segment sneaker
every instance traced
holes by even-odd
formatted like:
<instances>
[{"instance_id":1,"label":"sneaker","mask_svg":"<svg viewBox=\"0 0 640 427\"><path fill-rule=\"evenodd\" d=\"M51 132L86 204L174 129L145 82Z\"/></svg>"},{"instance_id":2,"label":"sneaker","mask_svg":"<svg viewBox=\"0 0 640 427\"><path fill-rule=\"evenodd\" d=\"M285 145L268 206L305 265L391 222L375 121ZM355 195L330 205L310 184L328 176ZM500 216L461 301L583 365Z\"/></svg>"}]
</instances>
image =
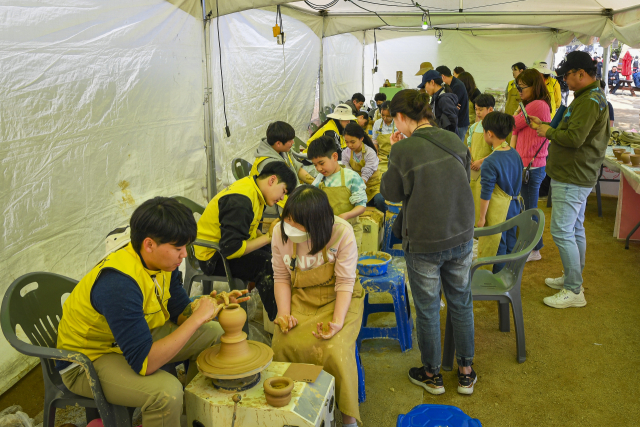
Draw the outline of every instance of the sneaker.
<instances>
[{"instance_id":1,"label":"sneaker","mask_svg":"<svg viewBox=\"0 0 640 427\"><path fill-rule=\"evenodd\" d=\"M432 377L428 377L425 370L424 366L417 368L411 368L409 372L409 378L412 383L418 385L422 387L428 392L435 395L443 394L445 391L442 374L438 373Z\"/></svg>"},{"instance_id":2,"label":"sneaker","mask_svg":"<svg viewBox=\"0 0 640 427\"><path fill-rule=\"evenodd\" d=\"M549 287L555 289L561 290L564 289L564 280L565 276L563 275L562 277L553 279L549 278L545 279L545 284ZM581 284L580 291L584 293L584 289L582 285Z\"/></svg>"},{"instance_id":3,"label":"sneaker","mask_svg":"<svg viewBox=\"0 0 640 427\"><path fill-rule=\"evenodd\" d=\"M472 367L471 374L462 374L458 369L458 375L459 383L457 391L461 394L470 395L473 393L475 383L477 382L477 375Z\"/></svg>"},{"instance_id":4,"label":"sneaker","mask_svg":"<svg viewBox=\"0 0 640 427\"><path fill-rule=\"evenodd\" d=\"M541 258L542 258L539 250L533 250L529 255L526 262L541 260Z\"/></svg>"},{"instance_id":5,"label":"sneaker","mask_svg":"<svg viewBox=\"0 0 640 427\"><path fill-rule=\"evenodd\" d=\"M581 290L579 294L576 294L571 291L566 289L562 289L562 290L554 295L547 297L543 299L544 304L551 307L558 308L581 307L586 306L587 303L584 296L584 292Z\"/></svg>"}]
</instances>

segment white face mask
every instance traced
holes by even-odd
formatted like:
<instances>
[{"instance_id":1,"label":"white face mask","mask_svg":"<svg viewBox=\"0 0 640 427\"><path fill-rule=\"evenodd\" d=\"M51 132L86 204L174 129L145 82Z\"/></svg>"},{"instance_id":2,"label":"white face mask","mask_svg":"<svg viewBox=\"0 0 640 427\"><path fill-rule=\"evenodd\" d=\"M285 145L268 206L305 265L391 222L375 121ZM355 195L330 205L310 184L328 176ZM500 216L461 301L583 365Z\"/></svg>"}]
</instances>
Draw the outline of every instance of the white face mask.
<instances>
[{"instance_id":1,"label":"white face mask","mask_svg":"<svg viewBox=\"0 0 640 427\"><path fill-rule=\"evenodd\" d=\"M307 231L302 231L292 226L286 222L284 222L284 232L292 242L297 243L303 243L307 241L309 237Z\"/></svg>"}]
</instances>

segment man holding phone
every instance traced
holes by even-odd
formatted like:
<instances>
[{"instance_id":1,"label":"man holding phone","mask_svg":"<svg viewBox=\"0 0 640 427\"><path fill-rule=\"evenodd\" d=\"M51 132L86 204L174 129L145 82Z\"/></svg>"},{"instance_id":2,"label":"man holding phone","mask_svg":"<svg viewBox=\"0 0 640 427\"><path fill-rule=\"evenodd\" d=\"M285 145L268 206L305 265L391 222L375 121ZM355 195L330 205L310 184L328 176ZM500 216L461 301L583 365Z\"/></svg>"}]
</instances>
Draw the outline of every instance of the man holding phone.
<instances>
[{"instance_id":1,"label":"man holding phone","mask_svg":"<svg viewBox=\"0 0 640 427\"><path fill-rule=\"evenodd\" d=\"M575 51L568 54L557 70L557 74L563 76L570 90L574 91L575 98L563 116L556 130L536 117L530 116L531 126L539 136L543 136L550 140L547 174L551 177L552 200L553 204L551 223L551 234L559 250L565 274L560 278L544 280L548 287L561 290L554 295L544 298L544 304L556 308L582 307L587 304L584 296L582 272L585 266L586 238L583 224L587 197L596 183L599 169L603 161L610 134L610 128L607 101L596 79L597 65L586 52Z\"/></svg>"}]
</instances>

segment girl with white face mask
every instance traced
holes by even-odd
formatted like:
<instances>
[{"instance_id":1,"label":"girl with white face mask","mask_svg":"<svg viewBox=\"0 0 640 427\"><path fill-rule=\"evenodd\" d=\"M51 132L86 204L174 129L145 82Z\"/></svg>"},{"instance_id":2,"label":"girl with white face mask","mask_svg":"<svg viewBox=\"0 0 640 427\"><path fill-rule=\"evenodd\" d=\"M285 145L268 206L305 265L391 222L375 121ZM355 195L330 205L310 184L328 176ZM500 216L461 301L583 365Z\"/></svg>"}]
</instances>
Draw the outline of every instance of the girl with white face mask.
<instances>
[{"instance_id":1,"label":"girl with white face mask","mask_svg":"<svg viewBox=\"0 0 640 427\"><path fill-rule=\"evenodd\" d=\"M360 329L364 305L364 293L356 274L358 255L355 237L352 226L346 221L334 215L327 196L323 191L310 185L302 185L289 195L282 214L283 222L274 227L272 242L275 294L278 310L277 325L272 344L275 361L317 364L335 377L337 403L342 413L344 426L354 426L359 419L358 398L355 352L355 342Z\"/></svg>"}]
</instances>

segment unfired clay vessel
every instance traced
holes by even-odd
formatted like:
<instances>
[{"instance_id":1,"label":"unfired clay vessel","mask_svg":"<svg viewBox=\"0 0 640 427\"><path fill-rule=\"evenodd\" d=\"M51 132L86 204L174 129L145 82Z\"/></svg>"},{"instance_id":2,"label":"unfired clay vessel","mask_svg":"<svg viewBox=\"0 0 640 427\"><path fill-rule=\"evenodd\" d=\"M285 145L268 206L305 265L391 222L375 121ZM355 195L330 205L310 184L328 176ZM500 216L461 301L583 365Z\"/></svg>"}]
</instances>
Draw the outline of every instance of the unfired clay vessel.
<instances>
[{"instance_id":1,"label":"unfired clay vessel","mask_svg":"<svg viewBox=\"0 0 640 427\"><path fill-rule=\"evenodd\" d=\"M288 404L291 399L291 392L294 386L294 381L287 377L281 377L272 377L265 380L263 386L266 400L268 404L274 407L282 407Z\"/></svg>"},{"instance_id":2,"label":"unfired clay vessel","mask_svg":"<svg viewBox=\"0 0 640 427\"><path fill-rule=\"evenodd\" d=\"M619 151L614 151L614 154L617 160L621 160L621 156L624 151L621 151L617 150Z\"/></svg>"},{"instance_id":3,"label":"unfired clay vessel","mask_svg":"<svg viewBox=\"0 0 640 427\"><path fill-rule=\"evenodd\" d=\"M225 333L221 338L221 343L203 351L198 357L197 364L200 371L206 376L214 378L228 378L232 377L239 378L257 373L266 367L271 361L273 357L273 350L268 346L258 342L247 340L247 334L241 330L247 318L246 311L237 304L228 304L218 315L219 322Z\"/></svg>"},{"instance_id":4,"label":"unfired clay vessel","mask_svg":"<svg viewBox=\"0 0 640 427\"><path fill-rule=\"evenodd\" d=\"M630 154L628 153L623 153L620 158L621 162L622 160L624 164L630 164Z\"/></svg>"},{"instance_id":5,"label":"unfired clay vessel","mask_svg":"<svg viewBox=\"0 0 640 427\"><path fill-rule=\"evenodd\" d=\"M636 166L640 165L640 156L639 154L635 154L630 156L630 160L633 165Z\"/></svg>"}]
</instances>

